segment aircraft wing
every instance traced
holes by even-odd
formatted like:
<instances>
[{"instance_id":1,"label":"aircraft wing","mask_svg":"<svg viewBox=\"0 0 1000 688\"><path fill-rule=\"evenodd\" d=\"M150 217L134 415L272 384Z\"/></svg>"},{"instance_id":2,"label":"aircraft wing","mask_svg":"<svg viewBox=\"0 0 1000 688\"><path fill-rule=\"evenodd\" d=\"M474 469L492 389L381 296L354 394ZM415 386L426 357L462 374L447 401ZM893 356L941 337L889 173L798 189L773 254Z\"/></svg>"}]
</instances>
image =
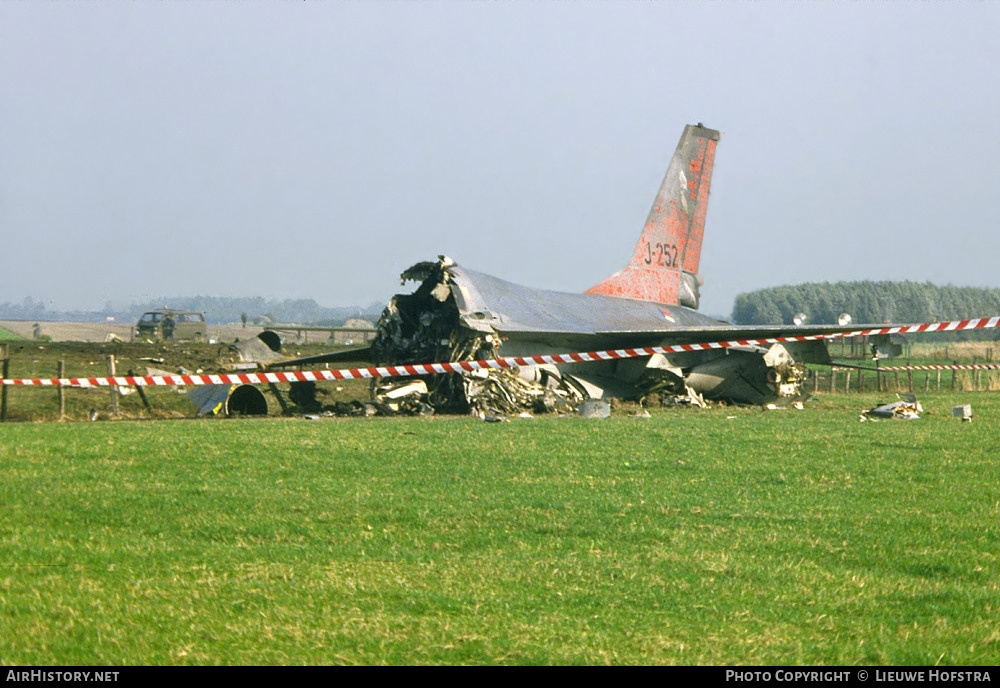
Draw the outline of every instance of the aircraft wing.
<instances>
[{"instance_id":1,"label":"aircraft wing","mask_svg":"<svg viewBox=\"0 0 1000 688\"><path fill-rule=\"evenodd\" d=\"M681 328L654 330L634 330L600 331L589 334L564 331L546 331L536 330L519 332L517 339L549 344L550 348L562 344L559 353L571 353L580 350L591 350L607 348L627 348L658 345L772 338L791 336L805 336L846 332L875 326L853 326L848 328L840 326L727 326ZM280 368L339 362L362 361L372 361L372 346L367 346L275 361L268 368Z\"/></svg>"},{"instance_id":2,"label":"aircraft wing","mask_svg":"<svg viewBox=\"0 0 1000 688\"><path fill-rule=\"evenodd\" d=\"M835 325L743 325L722 324L718 325L702 325L682 326L653 330L616 330L596 331L596 335L616 337L626 340L631 337L644 338L659 337L675 340L679 343L689 343L778 338L836 334L880 327L876 325L863 325L851 324L847 326Z\"/></svg>"},{"instance_id":3,"label":"aircraft wing","mask_svg":"<svg viewBox=\"0 0 1000 688\"><path fill-rule=\"evenodd\" d=\"M353 361L366 361L371 359L371 345L363 347L341 350L277 361L269 364L267 368L279 368L295 366L304 366L322 363Z\"/></svg>"},{"instance_id":4,"label":"aircraft wing","mask_svg":"<svg viewBox=\"0 0 1000 688\"><path fill-rule=\"evenodd\" d=\"M719 341L773 338L785 336L807 336L855 331L866 327L857 324L843 325L826 324L806 325L736 325L715 319L684 306L595 294L580 294L533 289L463 268L443 258L421 288L430 290L430 282L447 285L453 298L459 321L469 329L487 333L498 333L504 342L503 348L505 355L522 355L522 350L540 345L545 346L549 353ZM409 320L416 320L426 309L427 301L418 298L411 301L397 300L398 307L404 310L419 309L403 315Z\"/></svg>"}]
</instances>

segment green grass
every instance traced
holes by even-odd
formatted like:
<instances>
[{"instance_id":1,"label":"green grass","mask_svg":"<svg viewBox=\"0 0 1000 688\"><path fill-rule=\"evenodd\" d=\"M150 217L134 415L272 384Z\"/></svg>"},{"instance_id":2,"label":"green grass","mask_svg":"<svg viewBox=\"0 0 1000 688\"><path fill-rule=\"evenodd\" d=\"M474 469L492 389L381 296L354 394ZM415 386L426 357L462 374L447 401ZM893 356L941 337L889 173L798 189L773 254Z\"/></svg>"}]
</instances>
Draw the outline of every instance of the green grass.
<instances>
[{"instance_id":1,"label":"green grass","mask_svg":"<svg viewBox=\"0 0 1000 688\"><path fill-rule=\"evenodd\" d=\"M0 342L7 341L23 341L24 338L4 328L0 327Z\"/></svg>"},{"instance_id":2,"label":"green grass","mask_svg":"<svg viewBox=\"0 0 1000 688\"><path fill-rule=\"evenodd\" d=\"M657 411L650 419L619 416L606 420L546 417L493 425L466 418L286 420L281 419L0 425L0 661L6 664L376 664L444 663L615 664L994 664L1000 656L1000 538L998 532L1000 468L994 453L1000 396L965 394L922 397L929 414L917 421L858 423L857 414L877 399L858 394L812 402L804 412L725 408ZM947 414L956 403L972 403L977 419L964 425Z\"/></svg>"}]
</instances>

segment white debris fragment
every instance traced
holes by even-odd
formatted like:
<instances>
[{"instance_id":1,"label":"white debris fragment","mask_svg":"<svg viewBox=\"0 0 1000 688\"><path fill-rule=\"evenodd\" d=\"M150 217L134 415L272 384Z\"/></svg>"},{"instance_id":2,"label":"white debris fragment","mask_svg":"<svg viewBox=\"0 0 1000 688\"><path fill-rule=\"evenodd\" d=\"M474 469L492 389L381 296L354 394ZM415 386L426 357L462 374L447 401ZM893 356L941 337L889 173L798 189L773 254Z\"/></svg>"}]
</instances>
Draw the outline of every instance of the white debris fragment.
<instances>
[{"instance_id":1,"label":"white debris fragment","mask_svg":"<svg viewBox=\"0 0 1000 688\"><path fill-rule=\"evenodd\" d=\"M970 404L963 405L957 405L952 408L952 416L968 422L972 422L972 408Z\"/></svg>"},{"instance_id":2,"label":"white debris fragment","mask_svg":"<svg viewBox=\"0 0 1000 688\"><path fill-rule=\"evenodd\" d=\"M610 417L610 404L607 400L593 399L589 399L584 401L579 405L577 410L579 415L585 418L606 418Z\"/></svg>"}]
</instances>

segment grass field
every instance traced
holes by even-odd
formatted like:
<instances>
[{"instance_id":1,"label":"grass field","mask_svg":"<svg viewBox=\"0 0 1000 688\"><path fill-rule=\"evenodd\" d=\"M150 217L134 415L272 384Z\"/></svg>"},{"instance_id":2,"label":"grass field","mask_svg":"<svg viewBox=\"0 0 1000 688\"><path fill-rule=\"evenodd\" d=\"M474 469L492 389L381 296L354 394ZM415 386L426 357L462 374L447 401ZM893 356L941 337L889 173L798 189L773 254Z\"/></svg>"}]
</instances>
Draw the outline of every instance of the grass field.
<instances>
[{"instance_id":1,"label":"grass field","mask_svg":"<svg viewBox=\"0 0 1000 688\"><path fill-rule=\"evenodd\" d=\"M226 364L236 359L229 345L180 342L166 344L128 343L43 342L24 340L2 344L10 357L9 378L58 378L61 363L66 377L101 377L109 374L109 358L115 357L117 374L146 374L148 365L173 372L217 372L229 370ZM116 415L112 410L111 393L107 388L65 389L65 414L60 416L57 389L33 387L8 387L7 420L11 422L69 420L85 420L96 414L103 419L164 419L195 416L196 408L180 388L144 388L150 405L148 409L133 389L123 388ZM884 397L892 400L894 392L912 390L921 396L933 392L967 392L975 390L1000 390L1000 371L916 371L883 373ZM963 342L940 345L938 349L923 347L920 358L885 360L882 365L966 363L991 361L994 342ZM864 372L838 370L833 381L828 366L813 366L817 378L806 381L804 390L821 395L844 391L849 376L849 391L859 391L859 376L864 375L862 390L870 392L876 388L876 375L871 369ZM327 408L339 401L370 401L370 386L367 380L320 383L318 401ZM330 344L291 345L285 353L297 356L329 352ZM282 416L283 409L270 390L262 387L272 416ZM337 367L369 366L369 361L340 362ZM871 361L860 360L853 363L871 367ZM913 344L915 351L924 345ZM284 387L285 402L289 401Z\"/></svg>"},{"instance_id":2,"label":"grass field","mask_svg":"<svg viewBox=\"0 0 1000 688\"><path fill-rule=\"evenodd\" d=\"M83 423L24 423L0 425L0 662L7 664L409 664L413 663L614 664L995 664L1000 657L1000 556L997 442L1000 396L968 393L920 396L929 413L917 421L858 423L858 411L875 404L874 395L825 396L801 412L732 408L656 410L650 419L620 416L605 420L548 417L491 424L465 418L284 419ZM957 403L972 403L976 419L964 425L947 414Z\"/></svg>"},{"instance_id":3,"label":"grass field","mask_svg":"<svg viewBox=\"0 0 1000 688\"><path fill-rule=\"evenodd\" d=\"M131 371L144 376L150 363L172 373L189 372L229 372L225 363L236 358L228 345L185 342L168 344L57 342L20 341L6 345L10 357L9 378L55 378L59 376L60 362L65 363L65 377L102 377L109 374L108 358L116 358L116 374L125 376ZM134 389L122 388L124 395L118 401L118 419L160 419L195 416L197 409L184 393L184 388L158 388L146 387L145 391L152 410L147 410ZM8 387L8 420L14 422L59 420L58 390L54 388L26 387ZM65 393L65 420L86 420L96 411L102 419L112 416L109 388L66 388ZM323 384L320 398L323 404L331 404L336 401L355 399L370 400L369 380ZM311 344L289 350L291 356L330 352L330 344ZM266 387L270 415L281 415L283 410Z\"/></svg>"},{"instance_id":4,"label":"grass field","mask_svg":"<svg viewBox=\"0 0 1000 688\"><path fill-rule=\"evenodd\" d=\"M23 339L23 338L12 332L4 328L0 327L0 341L18 341Z\"/></svg>"}]
</instances>

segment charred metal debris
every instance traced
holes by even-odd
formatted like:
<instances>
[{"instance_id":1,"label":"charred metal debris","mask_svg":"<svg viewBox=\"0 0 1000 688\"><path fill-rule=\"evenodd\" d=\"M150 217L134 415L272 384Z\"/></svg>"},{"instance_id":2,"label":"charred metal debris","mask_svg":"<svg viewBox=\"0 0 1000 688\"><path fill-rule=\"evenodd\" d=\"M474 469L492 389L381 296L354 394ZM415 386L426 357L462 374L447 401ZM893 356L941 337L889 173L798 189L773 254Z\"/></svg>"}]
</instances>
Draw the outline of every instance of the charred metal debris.
<instances>
[{"instance_id":1,"label":"charred metal debris","mask_svg":"<svg viewBox=\"0 0 1000 688\"><path fill-rule=\"evenodd\" d=\"M863 422L868 421L875 421L880 419L909 420L918 419L924 410L914 394L904 394L895 402L880 405L861 413L859 420ZM971 407L970 409L970 420L971 418Z\"/></svg>"},{"instance_id":2,"label":"charred metal debris","mask_svg":"<svg viewBox=\"0 0 1000 688\"><path fill-rule=\"evenodd\" d=\"M416 281L420 283L414 293L394 295L381 315L371 351L375 365L425 363L429 361L467 361L500 357L502 338L490 325L479 322L481 313L462 314L455 295L461 293L449 268L454 264L443 256L438 262L420 262L402 273L401 282ZM502 370L484 370L463 374L441 374L417 380L389 378L373 383L373 400L382 412L425 414L433 412L472 413L483 416L518 413L527 410L536 412L569 411L588 396L584 388L571 377L562 375L555 366L533 366L520 369Z\"/></svg>"}]
</instances>

